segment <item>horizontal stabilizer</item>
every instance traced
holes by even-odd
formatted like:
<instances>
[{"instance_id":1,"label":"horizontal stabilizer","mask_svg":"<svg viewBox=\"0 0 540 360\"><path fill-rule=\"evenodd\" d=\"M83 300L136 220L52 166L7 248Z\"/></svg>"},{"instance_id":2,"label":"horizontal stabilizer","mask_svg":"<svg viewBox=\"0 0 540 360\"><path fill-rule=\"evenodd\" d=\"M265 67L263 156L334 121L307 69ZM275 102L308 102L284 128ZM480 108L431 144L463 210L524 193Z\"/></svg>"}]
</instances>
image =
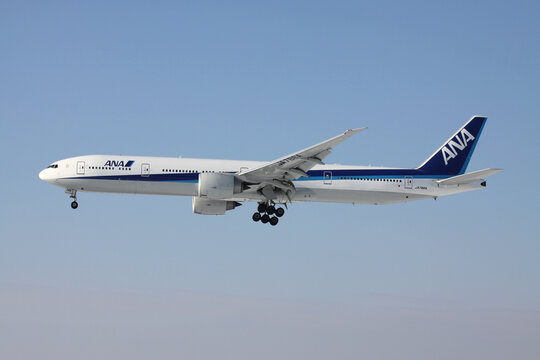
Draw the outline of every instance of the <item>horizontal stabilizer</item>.
<instances>
[{"instance_id":1,"label":"horizontal stabilizer","mask_svg":"<svg viewBox=\"0 0 540 360\"><path fill-rule=\"evenodd\" d=\"M443 185L451 185L466 184L478 180L485 178L503 170L504 169L492 168L488 169L480 170L444 179L436 181L434 181L438 184Z\"/></svg>"}]
</instances>

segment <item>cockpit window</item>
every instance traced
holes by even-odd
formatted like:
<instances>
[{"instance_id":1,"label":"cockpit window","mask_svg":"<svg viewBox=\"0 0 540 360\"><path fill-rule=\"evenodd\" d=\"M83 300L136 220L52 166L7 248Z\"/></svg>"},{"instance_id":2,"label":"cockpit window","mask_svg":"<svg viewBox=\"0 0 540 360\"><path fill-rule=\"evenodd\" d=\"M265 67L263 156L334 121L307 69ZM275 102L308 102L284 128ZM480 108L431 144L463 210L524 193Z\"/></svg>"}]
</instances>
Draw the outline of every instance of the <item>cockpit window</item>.
<instances>
[{"instance_id":1,"label":"cockpit window","mask_svg":"<svg viewBox=\"0 0 540 360\"><path fill-rule=\"evenodd\" d=\"M49 168L58 168L58 164L52 164L47 167Z\"/></svg>"}]
</instances>

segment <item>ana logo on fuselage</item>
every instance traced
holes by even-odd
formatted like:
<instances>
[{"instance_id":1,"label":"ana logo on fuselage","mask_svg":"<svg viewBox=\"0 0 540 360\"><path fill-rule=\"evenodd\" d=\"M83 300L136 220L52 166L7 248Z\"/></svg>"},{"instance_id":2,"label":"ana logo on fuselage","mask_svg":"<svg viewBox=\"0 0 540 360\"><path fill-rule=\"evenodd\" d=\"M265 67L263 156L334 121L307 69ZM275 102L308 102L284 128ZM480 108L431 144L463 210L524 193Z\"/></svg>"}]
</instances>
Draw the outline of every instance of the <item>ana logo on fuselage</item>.
<instances>
[{"instance_id":1,"label":"ana logo on fuselage","mask_svg":"<svg viewBox=\"0 0 540 360\"><path fill-rule=\"evenodd\" d=\"M445 164L445 166L448 165L448 160L455 158L458 154L457 150L461 151L467 147L468 142L472 141L476 138L468 132L464 127L460 132L441 149Z\"/></svg>"},{"instance_id":2,"label":"ana logo on fuselage","mask_svg":"<svg viewBox=\"0 0 540 360\"><path fill-rule=\"evenodd\" d=\"M108 160L105 164L104 166L113 167L131 167L134 162L133 160L130 160L124 163L124 161L122 161Z\"/></svg>"}]
</instances>

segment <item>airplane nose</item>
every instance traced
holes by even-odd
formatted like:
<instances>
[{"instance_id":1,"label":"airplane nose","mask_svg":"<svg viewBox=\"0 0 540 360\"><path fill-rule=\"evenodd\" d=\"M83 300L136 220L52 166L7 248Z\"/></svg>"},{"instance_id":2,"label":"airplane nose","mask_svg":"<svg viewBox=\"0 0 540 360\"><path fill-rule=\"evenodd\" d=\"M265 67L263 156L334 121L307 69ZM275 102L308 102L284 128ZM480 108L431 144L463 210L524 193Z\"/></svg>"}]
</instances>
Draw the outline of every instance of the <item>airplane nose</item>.
<instances>
[{"instance_id":1,"label":"airplane nose","mask_svg":"<svg viewBox=\"0 0 540 360\"><path fill-rule=\"evenodd\" d=\"M43 170L39 173L39 177L41 180L45 180L46 178L45 174L46 170L45 168L44 170Z\"/></svg>"}]
</instances>

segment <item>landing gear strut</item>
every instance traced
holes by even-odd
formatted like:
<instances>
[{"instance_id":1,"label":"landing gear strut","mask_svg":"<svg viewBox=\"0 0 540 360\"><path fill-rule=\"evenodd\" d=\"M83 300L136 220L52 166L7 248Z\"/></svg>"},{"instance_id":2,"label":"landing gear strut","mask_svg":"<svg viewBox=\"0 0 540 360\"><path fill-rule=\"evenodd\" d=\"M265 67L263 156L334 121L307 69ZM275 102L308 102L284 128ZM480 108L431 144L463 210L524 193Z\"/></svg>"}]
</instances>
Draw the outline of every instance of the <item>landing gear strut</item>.
<instances>
[{"instance_id":1,"label":"landing gear strut","mask_svg":"<svg viewBox=\"0 0 540 360\"><path fill-rule=\"evenodd\" d=\"M70 198L74 200L71 203L71 207L72 209L76 209L78 208L78 204L76 194L77 191L75 190L71 190L67 189L66 192L66 193L70 194Z\"/></svg>"},{"instance_id":2,"label":"landing gear strut","mask_svg":"<svg viewBox=\"0 0 540 360\"><path fill-rule=\"evenodd\" d=\"M257 208L258 212L255 212L252 217L253 221L257 222L260 221L263 223L269 223L273 226L278 225L279 219L277 218L284 216L285 210L281 207L275 207L275 204L271 203L263 202L259 203Z\"/></svg>"}]
</instances>

